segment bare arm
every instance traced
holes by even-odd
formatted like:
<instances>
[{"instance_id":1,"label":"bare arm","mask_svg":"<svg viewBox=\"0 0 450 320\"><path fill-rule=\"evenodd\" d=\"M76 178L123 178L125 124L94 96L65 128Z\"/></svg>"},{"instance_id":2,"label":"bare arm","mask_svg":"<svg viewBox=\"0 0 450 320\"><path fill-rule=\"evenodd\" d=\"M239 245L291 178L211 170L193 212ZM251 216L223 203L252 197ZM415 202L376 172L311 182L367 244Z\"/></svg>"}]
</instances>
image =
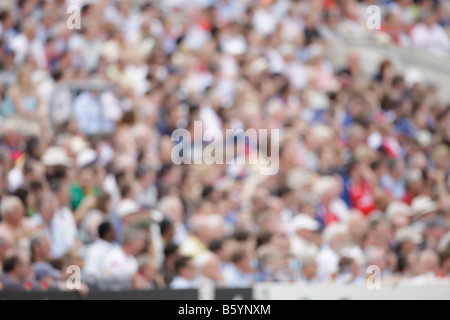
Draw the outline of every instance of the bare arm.
<instances>
[{"instance_id":1,"label":"bare arm","mask_svg":"<svg viewBox=\"0 0 450 320\"><path fill-rule=\"evenodd\" d=\"M26 110L20 98L20 92L18 88L14 87L10 89L10 96L18 115L24 118L32 119L36 119L37 115L35 112L30 112Z\"/></svg>"}]
</instances>

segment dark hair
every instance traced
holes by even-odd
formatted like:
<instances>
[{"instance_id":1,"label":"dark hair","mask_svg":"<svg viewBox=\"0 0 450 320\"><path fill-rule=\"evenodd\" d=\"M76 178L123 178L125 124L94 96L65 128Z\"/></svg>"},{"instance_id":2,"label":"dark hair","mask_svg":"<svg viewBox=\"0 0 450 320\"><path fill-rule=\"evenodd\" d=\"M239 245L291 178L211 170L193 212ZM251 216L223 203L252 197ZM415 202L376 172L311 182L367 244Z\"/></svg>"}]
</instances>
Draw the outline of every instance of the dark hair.
<instances>
[{"instance_id":1,"label":"dark hair","mask_svg":"<svg viewBox=\"0 0 450 320\"><path fill-rule=\"evenodd\" d=\"M350 159L349 164L348 162L347 169L348 173L351 173L360 163L360 161L355 158L351 158L353 159Z\"/></svg>"},{"instance_id":2,"label":"dark hair","mask_svg":"<svg viewBox=\"0 0 450 320\"><path fill-rule=\"evenodd\" d=\"M56 179L52 179L50 184L50 188L53 193L57 194L61 191L62 187L65 183L65 181L64 180L59 178L54 178Z\"/></svg>"},{"instance_id":3,"label":"dark hair","mask_svg":"<svg viewBox=\"0 0 450 320\"><path fill-rule=\"evenodd\" d=\"M167 256L175 254L179 247L177 244L171 242L167 244L164 249L164 255L167 260Z\"/></svg>"},{"instance_id":4,"label":"dark hair","mask_svg":"<svg viewBox=\"0 0 450 320\"><path fill-rule=\"evenodd\" d=\"M4 21L9 15L10 17L10 12L7 10L1 10L0 13L0 21Z\"/></svg>"},{"instance_id":5,"label":"dark hair","mask_svg":"<svg viewBox=\"0 0 450 320\"><path fill-rule=\"evenodd\" d=\"M175 271L178 275L182 268L185 268L192 259L191 257L184 256L180 256L176 259L175 264Z\"/></svg>"},{"instance_id":6,"label":"dark hair","mask_svg":"<svg viewBox=\"0 0 450 320\"><path fill-rule=\"evenodd\" d=\"M138 166L135 173L136 178L139 179L149 172L151 171L151 170L150 166L145 163L141 162Z\"/></svg>"},{"instance_id":7,"label":"dark hair","mask_svg":"<svg viewBox=\"0 0 450 320\"><path fill-rule=\"evenodd\" d=\"M159 224L161 234L163 234L173 226L173 224L171 220L167 219L163 219Z\"/></svg>"},{"instance_id":8,"label":"dark hair","mask_svg":"<svg viewBox=\"0 0 450 320\"><path fill-rule=\"evenodd\" d=\"M19 255L16 253L13 254L4 258L3 261L3 270L5 273L13 271L15 268L17 266L21 264L21 261Z\"/></svg>"},{"instance_id":9,"label":"dark hair","mask_svg":"<svg viewBox=\"0 0 450 320\"><path fill-rule=\"evenodd\" d=\"M263 231L259 233L258 232L256 239L256 246L257 248L263 245L269 243L273 236L273 233L269 231Z\"/></svg>"},{"instance_id":10,"label":"dark hair","mask_svg":"<svg viewBox=\"0 0 450 320\"><path fill-rule=\"evenodd\" d=\"M22 188L19 188L11 194L19 198L25 207L27 206L26 199L27 199L28 191L26 189Z\"/></svg>"},{"instance_id":11,"label":"dark hair","mask_svg":"<svg viewBox=\"0 0 450 320\"><path fill-rule=\"evenodd\" d=\"M124 182L119 188L120 188L120 193L122 197L125 197L129 195L132 191L132 187L131 186L128 182Z\"/></svg>"},{"instance_id":12,"label":"dark hair","mask_svg":"<svg viewBox=\"0 0 450 320\"><path fill-rule=\"evenodd\" d=\"M33 158L35 157L34 153L34 149L39 146L41 142L39 137L33 136L32 136L27 139L25 147L25 151L29 156Z\"/></svg>"},{"instance_id":13,"label":"dark hair","mask_svg":"<svg viewBox=\"0 0 450 320\"><path fill-rule=\"evenodd\" d=\"M43 184L42 182L37 180L34 180L30 182L29 186L29 190L31 191L35 191L42 190L43 188Z\"/></svg>"},{"instance_id":14,"label":"dark hair","mask_svg":"<svg viewBox=\"0 0 450 320\"><path fill-rule=\"evenodd\" d=\"M235 239L240 242L243 242L248 240L250 236L250 233L248 231L244 230L239 230L234 233L234 239Z\"/></svg>"},{"instance_id":15,"label":"dark hair","mask_svg":"<svg viewBox=\"0 0 450 320\"><path fill-rule=\"evenodd\" d=\"M223 247L224 240L223 238L221 239L214 239L209 242L208 249L213 252L216 253Z\"/></svg>"},{"instance_id":16,"label":"dark hair","mask_svg":"<svg viewBox=\"0 0 450 320\"><path fill-rule=\"evenodd\" d=\"M242 248L239 248L232 254L231 258L231 262L233 263L237 263L241 261L245 258L247 254L247 250L246 249L241 247Z\"/></svg>"},{"instance_id":17,"label":"dark hair","mask_svg":"<svg viewBox=\"0 0 450 320\"><path fill-rule=\"evenodd\" d=\"M112 230L113 230L113 226L111 222L107 221L105 221L100 224L98 228L98 234L100 239L105 239L106 235Z\"/></svg>"}]
</instances>

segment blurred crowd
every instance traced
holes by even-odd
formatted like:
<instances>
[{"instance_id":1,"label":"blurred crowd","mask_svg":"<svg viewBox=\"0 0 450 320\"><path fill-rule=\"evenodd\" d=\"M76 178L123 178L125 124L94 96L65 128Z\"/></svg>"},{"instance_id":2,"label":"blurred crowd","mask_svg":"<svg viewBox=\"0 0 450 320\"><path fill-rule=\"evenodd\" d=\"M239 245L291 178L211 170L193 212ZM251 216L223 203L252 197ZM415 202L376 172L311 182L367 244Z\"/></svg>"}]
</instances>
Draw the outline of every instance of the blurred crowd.
<instances>
[{"instance_id":1,"label":"blurred crowd","mask_svg":"<svg viewBox=\"0 0 450 320\"><path fill-rule=\"evenodd\" d=\"M450 283L450 106L441 100L437 86L416 71L406 74L391 59L382 60L375 75L366 73L357 50L348 50L343 69L330 62L329 50L348 39L391 43L444 59L450 58L450 2L426 0L370 1L340 0L168 0L164 1L82 0L9 0L0 2L0 290L70 290L66 283L81 275L81 293L93 290L218 287L248 287L258 282L347 283L366 285L369 265L379 269L382 283L435 284ZM204 129L278 129L280 133L279 173L263 177L253 164L176 165L171 161L172 132L179 127L192 131L194 121L202 121ZM381 8L381 29L367 29L367 6L375 4ZM260 146L236 140L235 144L244 143L245 153L256 152ZM80 30L75 27L79 10Z\"/></svg>"}]
</instances>

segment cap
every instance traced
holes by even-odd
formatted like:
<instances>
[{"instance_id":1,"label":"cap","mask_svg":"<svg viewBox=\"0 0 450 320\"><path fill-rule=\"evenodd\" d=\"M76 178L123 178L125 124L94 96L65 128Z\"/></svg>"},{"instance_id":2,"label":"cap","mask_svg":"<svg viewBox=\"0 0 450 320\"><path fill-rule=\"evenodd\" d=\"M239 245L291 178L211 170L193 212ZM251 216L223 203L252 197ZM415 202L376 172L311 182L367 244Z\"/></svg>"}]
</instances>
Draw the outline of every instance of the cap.
<instances>
[{"instance_id":1,"label":"cap","mask_svg":"<svg viewBox=\"0 0 450 320\"><path fill-rule=\"evenodd\" d=\"M419 196L415 198L414 198L411 204L412 210L413 215L417 218L426 214L429 213L436 211L438 207L436 204L430 197L426 196Z\"/></svg>"},{"instance_id":2,"label":"cap","mask_svg":"<svg viewBox=\"0 0 450 320\"><path fill-rule=\"evenodd\" d=\"M122 201L118 204L118 206L117 213L119 218L122 218L131 214L136 213L140 210L140 207L136 201L130 199L126 199Z\"/></svg>"},{"instance_id":3,"label":"cap","mask_svg":"<svg viewBox=\"0 0 450 320\"><path fill-rule=\"evenodd\" d=\"M77 155L76 160L76 164L78 168L82 168L93 163L97 160L97 152L92 149L82 149Z\"/></svg>"},{"instance_id":4,"label":"cap","mask_svg":"<svg viewBox=\"0 0 450 320\"><path fill-rule=\"evenodd\" d=\"M45 166L64 166L69 167L72 165L72 161L68 156L63 148L55 146L50 146L45 152L42 157L42 161Z\"/></svg>"},{"instance_id":5,"label":"cap","mask_svg":"<svg viewBox=\"0 0 450 320\"><path fill-rule=\"evenodd\" d=\"M412 214L410 206L409 206L405 203L401 201L392 201L388 206L386 210L386 215L387 219L391 221L393 220L395 216L400 215L411 216Z\"/></svg>"},{"instance_id":6,"label":"cap","mask_svg":"<svg viewBox=\"0 0 450 320\"><path fill-rule=\"evenodd\" d=\"M82 137L78 136L75 136L70 139L70 147L73 153L76 154L77 154L83 150L88 148L89 147L89 143L85 141Z\"/></svg>"},{"instance_id":7,"label":"cap","mask_svg":"<svg viewBox=\"0 0 450 320\"><path fill-rule=\"evenodd\" d=\"M422 242L422 235L410 227L404 227L400 229L395 233L395 242L399 243L410 242L412 243L419 244Z\"/></svg>"},{"instance_id":8,"label":"cap","mask_svg":"<svg viewBox=\"0 0 450 320\"><path fill-rule=\"evenodd\" d=\"M295 230L306 230L315 231L319 230L320 226L319 222L318 222L306 214L300 214L296 216L295 216L293 220L294 231Z\"/></svg>"}]
</instances>

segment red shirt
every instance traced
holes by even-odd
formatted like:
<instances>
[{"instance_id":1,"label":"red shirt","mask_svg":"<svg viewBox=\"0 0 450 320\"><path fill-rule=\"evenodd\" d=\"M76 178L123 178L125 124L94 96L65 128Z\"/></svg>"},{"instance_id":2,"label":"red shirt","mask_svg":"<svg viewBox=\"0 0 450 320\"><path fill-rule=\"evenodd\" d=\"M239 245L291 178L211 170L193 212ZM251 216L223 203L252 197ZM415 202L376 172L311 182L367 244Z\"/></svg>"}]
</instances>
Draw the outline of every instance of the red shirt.
<instances>
[{"instance_id":1,"label":"red shirt","mask_svg":"<svg viewBox=\"0 0 450 320\"><path fill-rule=\"evenodd\" d=\"M408 192L407 191L402 199L402 201L409 205L411 205L412 201L415 197L415 196Z\"/></svg>"},{"instance_id":2,"label":"red shirt","mask_svg":"<svg viewBox=\"0 0 450 320\"><path fill-rule=\"evenodd\" d=\"M357 183L353 182L350 182L349 189L350 199L353 207L360 210L365 216L369 215L375 209L374 194L373 189L368 183L364 182Z\"/></svg>"}]
</instances>

